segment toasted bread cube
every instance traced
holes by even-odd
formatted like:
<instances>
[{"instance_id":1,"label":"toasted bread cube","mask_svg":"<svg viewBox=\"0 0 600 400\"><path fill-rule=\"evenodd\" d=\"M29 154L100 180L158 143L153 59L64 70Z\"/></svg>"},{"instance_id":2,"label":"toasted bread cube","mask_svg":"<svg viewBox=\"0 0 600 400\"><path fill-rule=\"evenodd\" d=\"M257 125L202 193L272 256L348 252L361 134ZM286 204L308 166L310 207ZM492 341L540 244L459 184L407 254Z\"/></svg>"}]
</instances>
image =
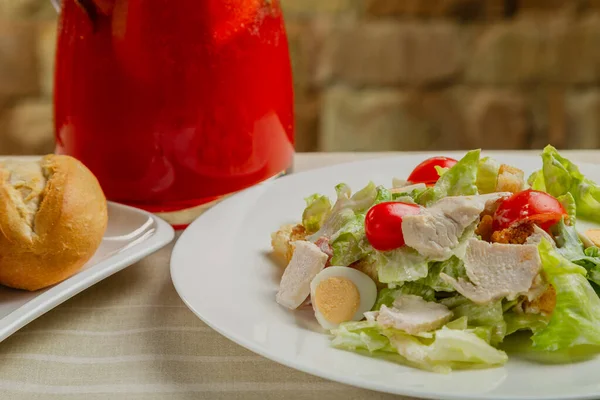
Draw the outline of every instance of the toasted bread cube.
<instances>
[{"instance_id":1,"label":"toasted bread cube","mask_svg":"<svg viewBox=\"0 0 600 400\"><path fill-rule=\"evenodd\" d=\"M484 241L490 241L493 233L493 217L490 215L484 215L480 221L476 229L475 233L481 237Z\"/></svg>"},{"instance_id":2,"label":"toasted bread cube","mask_svg":"<svg viewBox=\"0 0 600 400\"><path fill-rule=\"evenodd\" d=\"M496 190L498 192L506 192L517 193L523 190L525 182L524 176L524 172L517 168L504 164L500 166Z\"/></svg>"},{"instance_id":3,"label":"toasted bread cube","mask_svg":"<svg viewBox=\"0 0 600 400\"><path fill-rule=\"evenodd\" d=\"M491 236L491 243L516 244L525 244L530 236L534 233L535 229L533 223L526 222L516 226L510 227L500 231L495 231Z\"/></svg>"},{"instance_id":4,"label":"toasted bread cube","mask_svg":"<svg viewBox=\"0 0 600 400\"><path fill-rule=\"evenodd\" d=\"M526 300L523 305L523 310L527 313L537 314L548 315L552 314L556 305L556 292L553 286L549 285L547 289L542 295L530 302Z\"/></svg>"}]
</instances>

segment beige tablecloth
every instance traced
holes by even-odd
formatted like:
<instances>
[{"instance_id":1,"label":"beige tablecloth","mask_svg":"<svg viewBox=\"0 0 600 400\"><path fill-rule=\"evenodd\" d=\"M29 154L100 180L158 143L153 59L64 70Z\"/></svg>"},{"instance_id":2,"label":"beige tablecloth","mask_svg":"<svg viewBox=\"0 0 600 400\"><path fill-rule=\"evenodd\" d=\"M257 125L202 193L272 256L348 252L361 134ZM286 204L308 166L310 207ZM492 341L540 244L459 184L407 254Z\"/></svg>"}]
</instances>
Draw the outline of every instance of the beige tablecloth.
<instances>
[{"instance_id":1,"label":"beige tablecloth","mask_svg":"<svg viewBox=\"0 0 600 400\"><path fill-rule=\"evenodd\" d=\"M101 282L39 318L0 344L0 399L87 399L133 400L138 399L332 399L400 399L400 397L362 390L331 382L293 370L254 354L223 337L205 325L184 306L173 287L169 273L171 244L157 253ZM392 153L363 154L298 154L295 172L352 160L378 157ZM577 162L600 162L600 151L563 152Z\"/></svg>"}]
</instances>

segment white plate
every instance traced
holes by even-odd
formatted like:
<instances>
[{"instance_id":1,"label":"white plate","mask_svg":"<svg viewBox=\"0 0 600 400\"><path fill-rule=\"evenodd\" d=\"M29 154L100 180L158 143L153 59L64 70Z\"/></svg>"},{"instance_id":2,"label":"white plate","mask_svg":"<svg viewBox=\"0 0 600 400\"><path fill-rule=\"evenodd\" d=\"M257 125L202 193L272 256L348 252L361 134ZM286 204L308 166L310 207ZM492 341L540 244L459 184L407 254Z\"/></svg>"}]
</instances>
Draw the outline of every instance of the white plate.
<instances>
[{"instance_id":1,"label":"white plate","mask_svg":"<svg viewBox=\"0 0 600 400\"><path fill-rule=\"evenodd\" d=\"M284 223L298 222L304 207L304 197L316 192L328 194L334 198L334 185L345 181L356 191L372 180L377 184L390 185L394 176L403 178L428 155L412 155L340 165L293 175L259 185L229 198L202 215L183 233L175 247L171 261L171 275L178 293L191 310L211 327L235 342L263 356L293 368L328 379L373 390L425 398L464 399L587 399L600 397L600 359L565 365L550 365L533 362L522 355L509 354L510 360L505 367L483 370L454 372L447 375L435 374L331 348L329 338L320 331L311 312L289 312L275 303L275 296L282 269L271 259L270 234ZM528 173L541 166L541 157L505 156L493 154L499 160L522 168ZM591 178L600 181L600 167L583 164L580 169ZM460 157L465 153L446 152L449 156Z\"/></svg>"},{"instance_id":2,"label":"white plate","mask_svg":"<svg viewBox=\"0 0 600 400\"><path fill-rule=\"evenodd\" d=\"M62 282L48 288L33 292L23 291L0 287L0 341L5 339L16 331L43 314L92 285L129 266L171 242L174 236L174 231L171 226L162 220L142 210L114 203L108 202L108 226L100 247L90 261L85 265L81 271Z\"/></svg>"}]
</instances>

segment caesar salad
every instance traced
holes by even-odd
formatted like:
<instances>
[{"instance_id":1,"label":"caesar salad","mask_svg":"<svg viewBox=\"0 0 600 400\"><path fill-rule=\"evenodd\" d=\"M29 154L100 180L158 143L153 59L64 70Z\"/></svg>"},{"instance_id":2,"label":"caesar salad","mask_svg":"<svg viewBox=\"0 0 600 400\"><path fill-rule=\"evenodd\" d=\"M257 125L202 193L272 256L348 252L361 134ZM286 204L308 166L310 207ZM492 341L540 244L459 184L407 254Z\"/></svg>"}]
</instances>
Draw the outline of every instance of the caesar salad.
<instances>
[{"instance_id":1,"label":"caesar salad","mask_svg":"<svg viewBox=\"0 0 600 400\"><path fill-rule=\"evenodd\" d=\"M290 310L312 307L316 320L330 335L334 347L437 372L448 372L454 369L481 368L503 365L509 357L501 347L504 339L516 332L530 332L530 349L542 352L555 352L580 347L595 351L600 348L600 230L577 230L578 219L600 223L600 186L583 176L577 167L550 145L541 154L541 168L526 179L523 170L480 155L480 150L469 151L460 161L445 157L430 158L418 165L406 179L394 179L389 187L377 186L372 182L354 194L344 182L336 186L337 199L333 201L325 195L314 194L306 198L306 206L296 225L285 225L271 235L272 249L286 264L276 297L277 303Z\"/></svg>"}]
</instances>

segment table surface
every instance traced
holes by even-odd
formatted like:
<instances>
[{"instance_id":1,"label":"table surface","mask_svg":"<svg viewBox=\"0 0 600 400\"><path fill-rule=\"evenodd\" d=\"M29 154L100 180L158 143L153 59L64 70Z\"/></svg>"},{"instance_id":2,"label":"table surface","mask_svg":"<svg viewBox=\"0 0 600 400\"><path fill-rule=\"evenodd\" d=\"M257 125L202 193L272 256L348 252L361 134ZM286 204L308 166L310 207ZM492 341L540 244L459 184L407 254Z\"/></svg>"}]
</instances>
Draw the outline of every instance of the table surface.
<instances>
[{"instance_id":1,"label":"table surface","mask_svg":"<svg viewBox=\"0 0 600 400\"><path fill-rule=\"evenodd\" d=\"M109 399L113 400L158 399L314 399L407 399L400 397L363 390L324 380L283 366L255 354L226 339L201 322L180 300L170 280L169 261L173 243L134 265L108 278L45 314L0 344L0 399ZM302 153L296 156L295 172L350 161L402 154L397 153ZM600 162L600 151L562 151L576 162Z\"/></svg>"}]
</instances>

